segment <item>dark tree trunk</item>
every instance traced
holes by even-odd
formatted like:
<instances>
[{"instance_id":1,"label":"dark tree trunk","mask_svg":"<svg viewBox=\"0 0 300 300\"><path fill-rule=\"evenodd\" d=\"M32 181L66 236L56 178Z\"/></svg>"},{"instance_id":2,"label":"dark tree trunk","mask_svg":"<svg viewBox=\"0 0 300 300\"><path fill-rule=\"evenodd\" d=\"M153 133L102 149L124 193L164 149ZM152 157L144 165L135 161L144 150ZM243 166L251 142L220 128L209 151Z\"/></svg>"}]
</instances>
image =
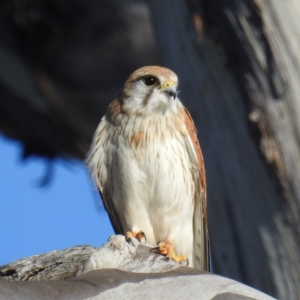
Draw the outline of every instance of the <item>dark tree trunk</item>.
<instances>
[{"instance_id":1,"label":"dark tree trunk","mask_svg":"<svg viewBox=\"0 0 300 300\"><path fill-rule=\"evenodd\" d=\"M106 111L108 104L116 97L129 74L142 65L156 63L157 57L146 4L141 1L127 0L128 1L108 0L97 1L91 0L58 1L54 0L5 0L0 3L0 130L8 137L19 140L23 143L23 156L37 155L52 158L58 157L83 159L89 148L93 133L101 117Z\"/></svg>"},{"instance_id":2,"label":"dark tree trunk","mask_svg":"<svg viewBox=\"0 0 300 300\"><path fill-rule=\"evenodd\" d=\"M181 93L180 97L192 113L197 125L200 142L203 149L208 182L208 194L209 224L214 272L243 282L281 299L299 299L300 291L299 213L300 189L300 147L299 120L300 103L298 99L300 77L299 34L300 5L297 1L222 0L199 1L201 0L171 1L149 0L154 25L163 64L175 71L179 75Z\"/></svg>"}]
</instances>

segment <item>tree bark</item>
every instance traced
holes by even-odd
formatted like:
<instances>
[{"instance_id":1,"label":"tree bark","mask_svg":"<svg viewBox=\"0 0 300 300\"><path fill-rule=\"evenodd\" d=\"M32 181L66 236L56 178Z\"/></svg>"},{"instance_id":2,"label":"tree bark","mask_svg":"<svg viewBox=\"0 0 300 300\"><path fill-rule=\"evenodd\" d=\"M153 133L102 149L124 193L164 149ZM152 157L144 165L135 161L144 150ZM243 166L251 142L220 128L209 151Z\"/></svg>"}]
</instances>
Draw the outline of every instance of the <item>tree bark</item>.
<instances>
[{"instance_id":1,"label":"tree bark","mask_svg":"<svg viewBox=\"0 0 300 300\"><path fill-rule=\"evenodd\" d=\"M63 250L58 250L39 255L36 255L13 262L0 267L0 280L17 281L27 281L50 280L61 280L70 278L75 276L79 268L91 255L96 248L91 246L85 245L87 246L77 246Z\"/></svg>"},{"instance_id":2,"label":"tree bark","mask_svg":"<svg viewBox=\"0 0 300 300\"><path fill-rule=\"evenodd\" d=\"M179 75L181 93L180 97L191 112L197 126L200 142L203 149L208 183L208 209L213 268L214 272L236 279L281 299L299 299L300 285L299 221L300 182L299 113L300 107L299 103L300 61L297 52L299 48L299 31L300 5L297 1L224 0L205 1L179 0L169 1L149 0L160 53L163 64L175 71Z\"/></svg>"},{"instance_id":3,"label":"tree bark","mask_svg":"<svg viewBox=\"0 0 300 300\"><path fill-rule=\"evenodd\" d=\"M214 299L265 300L274 300L274 299L247 286L226 278L195 269L183 266L171 260L167 261L162 259L161 255L148 251L156 245L141 243L137 240L133 239L134 246L128 243L123 235L116 235L109 238L108 242L98 249L87 246L79 246L60 251L56 251L23 259L7 265L0 268L0 300L13 299L47 300L60 299L71 299L75 300L90 299L131 299L136 300L145 298L150 299L181 299L210 300ZM73 272L77 270L76 276Z\"/></svg>"}]
</instances>

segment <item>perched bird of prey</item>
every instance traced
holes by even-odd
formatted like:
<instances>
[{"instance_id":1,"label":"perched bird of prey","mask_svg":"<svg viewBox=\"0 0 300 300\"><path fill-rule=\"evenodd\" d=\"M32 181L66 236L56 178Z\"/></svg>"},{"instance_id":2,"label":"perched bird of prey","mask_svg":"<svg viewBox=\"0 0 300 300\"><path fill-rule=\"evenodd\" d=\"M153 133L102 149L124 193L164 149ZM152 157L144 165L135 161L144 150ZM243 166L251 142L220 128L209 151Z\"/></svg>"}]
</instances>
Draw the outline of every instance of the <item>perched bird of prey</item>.
<instances>
[{"instance_id":1,"label":"perched bird of prey","mask_svg":"<svg viewBox=\"0 0 300 300\"><path fill-rule=\"evenodd\" d=\"M92 145L88 155L87 162L100 193L114 229L117 234L124 234L128 242L132 242L133 236L141 241L146 237L148 242L158 245L154 251L178 262L189 262L190 266L203 270L209 270L209 248L206 206L206 182L204 164L202 155L193 121L189 113L177 97L177 90L178 80L176 74L170 70L159 66L147 66L137 70L128 78L119 97L110 104L106 114L101 120L95 133Z\"/></svg>"}]
</instances>

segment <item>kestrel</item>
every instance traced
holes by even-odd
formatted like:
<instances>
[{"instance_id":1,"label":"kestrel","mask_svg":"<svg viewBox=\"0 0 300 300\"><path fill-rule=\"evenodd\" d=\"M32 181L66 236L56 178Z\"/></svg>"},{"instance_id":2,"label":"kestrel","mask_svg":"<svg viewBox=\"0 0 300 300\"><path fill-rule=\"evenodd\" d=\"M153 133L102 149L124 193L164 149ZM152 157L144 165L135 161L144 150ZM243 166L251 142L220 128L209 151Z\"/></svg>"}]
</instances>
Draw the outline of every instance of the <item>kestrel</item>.
<instances>
[{"instance_id":1,"label":"kestrel","mask_svg":"<svg viewBox=\"0 0 300 300\"><path fill-rule=\"evenodd\" d=\"M177 91L178 79L176 74L170 70L159 66L147 66L137 70L128 78L119 97L110 104L106 114L101 120L95 133L92 145L88 155L87 162L100 193L114 229L117 234L124 234L128 242L132 242L132 238L136 237L140 242L144 237L149 242L159 246L154 251L178 262L182 261L187 262L190 266L203 270L209 270L209 247L206 205L206 182L203 158L193 121L189 113L177 97Z\"/></svg>"}]
</instances>

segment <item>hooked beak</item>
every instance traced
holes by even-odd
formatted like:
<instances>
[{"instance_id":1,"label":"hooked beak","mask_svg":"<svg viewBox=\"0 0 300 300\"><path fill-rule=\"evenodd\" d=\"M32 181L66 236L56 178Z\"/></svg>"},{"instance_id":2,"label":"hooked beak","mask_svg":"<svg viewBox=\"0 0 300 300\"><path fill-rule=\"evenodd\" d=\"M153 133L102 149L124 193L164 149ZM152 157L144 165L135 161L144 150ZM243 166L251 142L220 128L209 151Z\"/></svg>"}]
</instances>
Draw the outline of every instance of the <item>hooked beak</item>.
<instances>
[{"instance_id":1,"label":"hooked beak","mask_svg":"<svg viewBox=\"0 0 300 300\"><path fill-rule=\"evenodd\" d=\"M173 97L174 101L175 100L177 96L177 92L175 88L176 87L170 87L172 88L165 89L164 92L172 97Z\"/></svg>"},{"instance_id":2,"label":"hooked beak","mask_svg":"<svg viewBox=\"0 0 300 300\"><path fill-rule=\"evenodd\" d=\"M168 81L162 84L161 87L165 93L171 96L175 100L177 95L176 86L175 82L171 80L168 80Z\"/></svg>"}]
</instances>

